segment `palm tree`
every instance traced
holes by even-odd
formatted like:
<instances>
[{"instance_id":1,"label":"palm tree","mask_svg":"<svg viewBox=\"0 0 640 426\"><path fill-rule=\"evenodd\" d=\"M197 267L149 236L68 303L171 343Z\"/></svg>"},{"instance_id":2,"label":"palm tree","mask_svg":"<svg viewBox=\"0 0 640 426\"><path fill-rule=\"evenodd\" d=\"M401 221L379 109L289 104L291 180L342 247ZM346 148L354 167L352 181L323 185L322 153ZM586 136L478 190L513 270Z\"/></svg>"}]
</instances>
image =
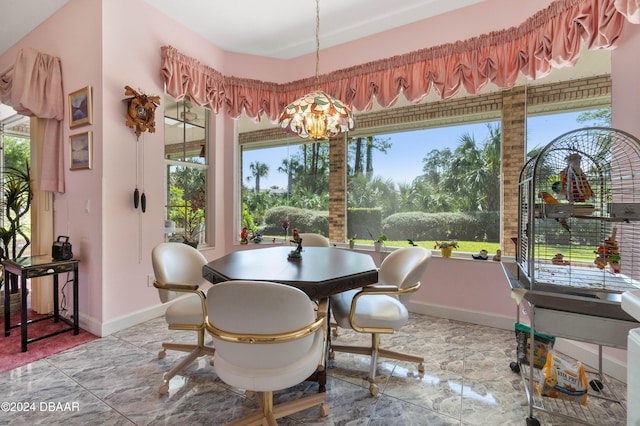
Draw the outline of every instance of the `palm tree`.
<instances>
[{"instance_id":1,"label":"palm tree","mask_svg":"<svg viewBox=\"0 0 640 426\"><path fill-rule=\"evenodd\" d=\"M255 191L256 193L260 192L260 179L267 176L269 171L269 166L266 164L258 161L250 163L250 169L252 176L247 177L247 180L249 180L253 177L255 180Z\"/></svg>"}]
</instances>

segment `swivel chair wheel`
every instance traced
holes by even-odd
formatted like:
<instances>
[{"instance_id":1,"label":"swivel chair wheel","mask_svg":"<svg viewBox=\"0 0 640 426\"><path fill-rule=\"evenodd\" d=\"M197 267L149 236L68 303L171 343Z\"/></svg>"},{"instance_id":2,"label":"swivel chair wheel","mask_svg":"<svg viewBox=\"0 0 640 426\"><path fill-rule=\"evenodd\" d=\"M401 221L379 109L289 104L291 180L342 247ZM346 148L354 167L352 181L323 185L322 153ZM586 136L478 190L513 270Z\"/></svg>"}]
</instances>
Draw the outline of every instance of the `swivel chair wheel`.
<instances>
[{"instance_id":1,"label":"swivel chair wheel","mask_svg":"<svg viewBox=\"0 0 640 426\"><path fill-rule=\"evenodd\" d=\"M167 394L169 390L169 386L168 383L164 383L160 386L159 391L159 393L162 395Z\"/></svg>"},{"instance_id":2,"label":"swivel chair wheel","mask_svg":"<svg viewBox=\"0 0 640 426\"><path fill-rule=\"evenodd\" d=\"M328 356L330 360L333 360L335 357L335 352L332 350L330 350L329 355L330 356Z\"/></svg>"},{"instance_id":3,"label":"swivel chair wheel","mask_svg":"<svg viewBox=\"0 0 640 426\"><path fill-rule=\"evenodd\" d=\"M418 371L421 373L424 373L424 367L423 363L419 363L418 367Z\"/></svg>"},{"instance_id":4,"label":"swivel chair wheel","mask_svg":"<svg viewBox=\"0 0 640 426\"><path fill-rule=\"evenodd\" d=\"M320 405L320 407L321 417L325 417L329 415L330 411L330 408L328 404L324 403Z\"/></svg>"},{"instance_id":5,"label":"swivel chair wheel","mask_svg":"<svg viewBox=\"0 0 640 426\"><path fill-rule=\"evenodd\" d=\"M520 373L520 367L518 363L516 362L511 362L509 365L511 370L515 373Z\"/></svg>"},{"instance_id":6,"label":"swivel chair wheel","mask_svg":"<svg viewBox=\"0 0 640 426\"><path fill-rule=\"evenodd\" d=\"M369 390L372 396L377 396L379 393L379 389L377 385L373 383L369 385Z\"/></svg>"},{"instance_id":7,"label":"swivel chair wheel","mask_svg":"<svg viewBox=\"0 0 640 426\"><path fill-rule=\"evenodd\" d=\"M165 358L166 354L166 349L161 350L158 354L158 359L162 359Z\"/></svg>"},{"instance_id":8,"label":"swivel chair wheel","mask_svg":"<svg viewBox=\"0 0 640 426\"><path fill-rule=\"evenodd\" d=\"M540 423L536 418L532 417L528 417L526 420L526 425L529 426L540 426Z\"/></svg>"}]
</instances>

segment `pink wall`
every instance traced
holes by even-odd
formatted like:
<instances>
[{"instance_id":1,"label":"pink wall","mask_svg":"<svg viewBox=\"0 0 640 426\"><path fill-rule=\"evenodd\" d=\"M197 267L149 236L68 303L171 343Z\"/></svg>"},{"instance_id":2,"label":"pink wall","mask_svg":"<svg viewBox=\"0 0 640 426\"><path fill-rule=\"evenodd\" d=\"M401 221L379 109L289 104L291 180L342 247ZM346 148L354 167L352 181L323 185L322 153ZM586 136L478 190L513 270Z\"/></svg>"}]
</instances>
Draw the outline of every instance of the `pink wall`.
<instances>
[{"instance_id":1,"label":"pink wall","mask_svg":"<svg viewBox=\"0 0 640 426\"><path fill-rule=\"evenodd\" d=\"M76 131L94 131L94 170L67 172L67 193L55 197L56 234L69 235L80 260L81 299L80 304L82 325L97 334L108 334L156 312L159 301L155 289L147 287L147 275L152 273L149 252L163 237L163 131L161 118L156 120L157 133L147 133L137 142L132 130L124 126L124 86L128 85L152 95L163 95L160 71L160 46L172 45L182 52L229 75L275 81L287 81L313 75L313 60L308 56L285 62L224 52L160 13L142 0L71 0L65 7L0 57L0 71L12 64L19 48L30 46L62 59L65 94L90 84L93 88L94 123ZM327 71L468 37L518 24L551 1L521 1L516 9L510 0L488 0L467 9L324 51L321 56L321 68ZM515 308L503 283L492 278L493 270L482 276L459 266L460 260L435 259L425 279L425 288L416 296L416 300L464 310L487 310L499 315L515 315ZM213 170L211 209L215 219L213 248L204 250L206 257L212 259L236 248L235 221L236 144L234 122L222 114L214 118L211 147ZM628 35L620 49L614 52L614 123L623 123L631 133L640 134L637 122L638 84L633 70L638 69L635 54L640 46L637 26ZM148 201L146 214L132 208L132 193L136 185L136 145L140 156L138 186L145 191ZM164 101L156 111L157 117L163 117ZM65 141L71 132L65 122Z\"/></svg>"}]
</instances>

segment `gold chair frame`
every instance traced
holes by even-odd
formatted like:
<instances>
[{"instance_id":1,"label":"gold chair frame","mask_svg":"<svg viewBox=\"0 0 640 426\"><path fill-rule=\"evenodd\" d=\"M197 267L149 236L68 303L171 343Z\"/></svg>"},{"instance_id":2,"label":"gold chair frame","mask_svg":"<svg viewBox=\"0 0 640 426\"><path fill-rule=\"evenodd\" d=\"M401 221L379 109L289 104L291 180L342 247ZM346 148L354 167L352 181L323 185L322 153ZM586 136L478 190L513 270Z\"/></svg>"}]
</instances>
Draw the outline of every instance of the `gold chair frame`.
<instances>
[{"instance_id":1,"label":"gold chair frame","mask_svg":"<svg viewBox=\"0 0 640 426\"><path fill-rule=\"evenodd\" d=\"M238 420L227 424L227 426L263 425L276 426L278 419L314 406L320 404L321 416L326 417L329 413L329 406L325 403L326 393L322 392L273 406L273 391L255 392L247 390L246 397L250 397L255 393L259 394L259 401L261 412L252 413ZM319 329L323 328L323 342L327 339L326 317L322 316L312 323L300 329L283 333L273 334L245 334L229 332L219 329L206 320L206 329L215 338L228 342L250 344L272 344L288 342L303 338L314 333ZM324 354L320 361L319 368L324 368Z\"/></svg>"},{"instance_id":2,"label":"gold chair frame","mask_svg":"<svg viewBox=\"0 0 640 426\"><path fill-rule=\"evenodd\" d=\"M400 296L416 292L420 287L422 283L418 282L411 286L403 288L399 288L391 285L373 285L364 287L357 293L353 297L350 310L349 321L352 329L357 332L371 334L371 346L359 346L339 345L331 344L329 357L333 360L335 351L349 353L371 356L370 372L368 380L370 384L369 388L370 392L374 397L380 392L375 381L375 374L376 364L378 356L393 359L418 363L418 372L424 372L423 357L411 355L380 348L380 334L392 334L396 331L392 328L376 327L364 327L357 324L355 319L357 302L359 298L366 295L393 295Z\"/></svg>"},{"instance_id":3,"label":"gold chair frame","mask_svg":"<svg viewBox=\"0 0 640 426\"><path fill-rule=\"evenodd\" d=\"M164 381L159 390L160 394L166 394L169 389L169 381L182 370L199 357L207 355L214 356L216 348L205 346L205 321L199 326L191 324L169 324L167 329L174 330L193 331L197 332L197 344L190 344L167 342L162 343L163 348L158 354L158 359L163 359L166 355L166 350L173 350L185 352L189 352L189 354L162 376ZM179 292L187 294L196 294L200 299L203 313L206 313L206 297L203 291L199 289L198 285L182 283L164 283L154 280L153 285L157 289L162 290ZM213 365L213 357L209 363Z\"/></svg>"}]
</instances>

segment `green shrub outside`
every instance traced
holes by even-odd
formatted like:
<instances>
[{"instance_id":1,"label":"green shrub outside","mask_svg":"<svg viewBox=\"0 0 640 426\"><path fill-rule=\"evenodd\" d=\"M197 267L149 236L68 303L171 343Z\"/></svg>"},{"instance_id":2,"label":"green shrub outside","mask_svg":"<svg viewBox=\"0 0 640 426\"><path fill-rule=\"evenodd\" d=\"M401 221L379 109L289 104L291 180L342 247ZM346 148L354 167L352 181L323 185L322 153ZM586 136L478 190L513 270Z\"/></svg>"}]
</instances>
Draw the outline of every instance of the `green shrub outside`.
<instances>
[{"instance_id":1,"label":"green shrub outside","mask_svg":"<svg viewBox=\"0 0 640 426\"><path fill-rule=\"evenodd\" d=\"M452 213L448 212L438 213L409 212L393 214L387 217L382 224L383 232L392 240L410 239L414 241L436 241L447 240L470 241L486 241L499 242L499 233L497 225L499 221L499 212L473 213Z\"/></svg>"},{"instance_id":2,"label":"green shrub outside","mask_svg":"<svg viewBox=\"0 0 640 426\"><path fill-rule=\"evenodd\" d=\"M318 233L327 236L329 231L328 220L328 211L319 211L303 209L286 206L278 206L267 210L265 213L265 225L262 230L264 235L276 236L283 235L284 231L282 227L283 220L288 218L289 224L288 234L291 235L294 228L301 232L307 232Z\"/></svg>"},{"instance_id":3,"label":"green shrub outside","mask_svg":"<svg viewBox=\"0 0 640 426\"><path fill-rule=\"evenodd\" d=\"M350 237L356 235L361 239L365 239L370 238L370 234L377 237L382 230L382 210L379 208L349 208L347 211L347 236Z\"/></svg>"},{"instance_id":4,"label":"green shrub outside","mask_svg":"<svg viewBox=\"0 0 640 426\"><path fill-rule=\"evenodd\" d=\"M382 213L379 208L358 208L347 210L348 237L358 234L358 240L366 240L370 238L369 233L376 236L382 231L391 240L403 241L409 239L416 241L425 241L429 242L445 240L499 242L499 212L459 213L444 212L440 213L410 212L393 214L382 221L381 217ZM303 209L286 206L279 206L266 210L265 215L265 223L262 229L263 234L276 236L283 235L282 222L287 217L290 223L289 236L295 227L300 232L314 232L328 236L328 212Z\"/></svg>"}]
</instances>

